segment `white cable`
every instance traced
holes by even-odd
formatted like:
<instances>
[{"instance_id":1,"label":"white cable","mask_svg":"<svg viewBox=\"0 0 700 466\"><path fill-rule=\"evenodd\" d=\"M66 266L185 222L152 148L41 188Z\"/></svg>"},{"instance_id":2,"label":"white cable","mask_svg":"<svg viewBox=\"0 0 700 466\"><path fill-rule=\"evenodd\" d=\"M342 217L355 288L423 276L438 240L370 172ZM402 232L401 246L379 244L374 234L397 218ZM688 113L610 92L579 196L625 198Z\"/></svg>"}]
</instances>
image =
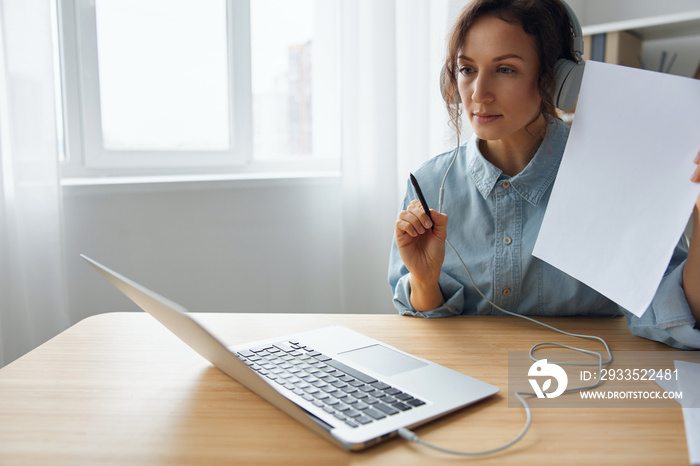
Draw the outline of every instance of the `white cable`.
<instances>
[{"instance_id":1,"label":"white cable","mask_svg":"<svg viewBox=\"0 0 700 466\"><path fill-rule=\"evenodd\" d=\"M563 392L583 390L594 388L600 384L602 375L602 366L612 362L611 350L605 340L597 336L570 333L536 320L528 316L518 314L507 310L497 305L487 298L477 286L465 262L449 240L445 239L445 241L456 255L464 268L474 288L483 299L497 310L510 315L525 319L565 335L581 338L599 340L603 345L608 355L607 361L603 362L603 358L601 353L554 342L544 342L534 345L529 352L530 357L534 362L539 361L533 354L538 347L545 346L555 346L569 349L598 357L598 363L592 363L556 362L552 364L565 365L598 366L598 379L591 385L569 388ZM443 448L420 439L415 433L405 428L401 428L396 432L403 438L444 453L463 456L483 456L504 450L521 440L530 428L532 419L531 409L522 395L537 396L533 392L515 392L515 396L524 406L526 413L526 422L524 427L514 439L500 446L486 450L470 452L460 451ZM451 163L446 171L440 186L438 212L442 213L444 186L448 175L459 153L459 135L458 140Z\"/></svg>"},{"instance_id":2,"label":"white cable","mask_svg":"<svg viewBox=\"0 0 700 466\"><path fill-rule=\"evenodd\" d=\"M451 161L445 173L439 189L438 212L442 213L442 209L444 197L444 188L447 177L457 157L459 151L460 143L460 136L458 132L457 137L457 144Z\"/></svg>"},{"instance_id":3,"label":"white cable","mask_svg":"<svg viewBox=\"0 0 700 466\"><path fill-rule=\"evenodd\" d=\"M612 362L612 355L609 347L605 340L597 336L570 333L539 321L528 316L518 314L507 310L495 304L484 295L475 283L470 273L468 268L459 254L451 243L446 238L446 242L457 256L464 268L474 288L484 300L500 311L509 315L525 319L565 335L587 339L592 339L600 341L605 348L608 355L608 360L603 362L601 353L554 342L542 342L535 345L530 349L529 354L532 361L539 361L534 356L534 352L537 348L545 345L562 347L583 353L594 355L598 357L598 363L555 362L554 364L563 365L598 366L598 379L591 385L566 389L565 392L588 389L597 387L600 383L602 374L602 366ZM522 393L528 395L536 395L533 393Z\"/></svg>"},{"instance_id":4,"label":"white cable","mask_svg":"<svg viewBox=\"0 0 700 466\"><path fill-rule=\"evenodd\" d=\"M531 424L532 417L530 408L526 401L522 397L520 392L514 394L523 405L526 411L527 417L526 424L522 430L514 439L507 443L497 447L488 450L472 452L466 452L448 449L432 444L421 439L414 433L408 429L402 428L398 430L398 434L407 440L415 442L427 447L449 454L464 456L480 456L495 453L508 448L518 442L526 433L528 431Z\"/></svg>"}]
</instances>

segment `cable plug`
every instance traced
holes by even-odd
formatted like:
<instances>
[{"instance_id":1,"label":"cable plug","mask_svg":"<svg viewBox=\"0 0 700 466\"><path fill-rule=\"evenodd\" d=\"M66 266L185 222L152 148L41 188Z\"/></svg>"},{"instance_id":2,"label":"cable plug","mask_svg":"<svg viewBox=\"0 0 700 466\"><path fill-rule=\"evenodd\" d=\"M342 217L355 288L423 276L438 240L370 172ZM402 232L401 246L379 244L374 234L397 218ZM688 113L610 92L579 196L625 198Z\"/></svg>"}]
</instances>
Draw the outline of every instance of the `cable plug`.
<instances>
[{"instance_id":1,"label":"cable plug","mask_svg":"<svg viewBox=\"0 0 700 466\"><path fill-rule=\"evenodd\" d=\"M411 431L407 429L403 428L399 428L397 432L400 436L410 441L416 442L420 441L417 435Z\"/></svg>"}]
</instances>

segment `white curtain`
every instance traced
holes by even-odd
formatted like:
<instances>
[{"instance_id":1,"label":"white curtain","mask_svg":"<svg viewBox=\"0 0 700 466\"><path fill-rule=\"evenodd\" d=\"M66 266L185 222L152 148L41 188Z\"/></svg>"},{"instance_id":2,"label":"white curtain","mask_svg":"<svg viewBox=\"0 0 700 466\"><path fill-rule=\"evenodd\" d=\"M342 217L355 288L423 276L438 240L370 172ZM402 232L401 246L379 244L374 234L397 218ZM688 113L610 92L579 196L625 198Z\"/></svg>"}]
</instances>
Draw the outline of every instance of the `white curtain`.
<instances>
[{"instance_id":1,"label":"white curtain","mask_svg":"<svg viewBox=\"0 0 700 466\"><path fill-rule=\"evenodd\" d=\"M448 27L465 0L342 0L342 118L343 188L342 205L343 256L341 280L344 312L393 312L386 276L394 220L408 173L430 157L453 147L439 90L438 79ZM60 188L58 178L52 43L52 2L48 0L0 0L0 366L6 364L65 329L70 323L67 308L62 236Z\"/></svg>"},{"instance_id":2,"label":"white curtain","mask_svg":"<svg viewBox=\"0 0 700 466\"><path fill-rule=\"evenodd\" d=\"M342 148L343 232L342 283L344 312L393 312L387 278L388 256L400 199L405 189L408 173L429 158L451 148L453 144L447 123L448 119L439 90L439 75L444 56L447 33L455 14L464 4L466 0L344 0L342 4Z\"/></svg>"},{"instance_id":3,"label":"white curtain","mask_svg":"<svg viewBox=\"0 0 700 466\"><path fill-rule=\"evenodd\" d=\"M52 337L68 326L62 249L61 204L58 170L55 91L54 82L52 18L54 5L50 0L0 0L0 367L8 363Z\"/></svg>"}]
</instances>

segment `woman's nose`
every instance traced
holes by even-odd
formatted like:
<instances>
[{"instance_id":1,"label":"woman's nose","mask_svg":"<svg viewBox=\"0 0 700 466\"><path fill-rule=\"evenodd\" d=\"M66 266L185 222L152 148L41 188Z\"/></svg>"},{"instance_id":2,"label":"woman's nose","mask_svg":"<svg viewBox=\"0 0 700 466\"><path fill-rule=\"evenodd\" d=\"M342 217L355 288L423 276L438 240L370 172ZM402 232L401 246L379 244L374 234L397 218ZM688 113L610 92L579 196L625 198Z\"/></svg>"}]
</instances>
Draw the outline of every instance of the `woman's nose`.
<instances>
[{"instance_id":1,"label":"woman's nose","mask_svg":"<svg viewBox=\"0 0 700 466\"><path fill-rule=\"evenodd\" d=\"M493 94L490 81L487 76L483 75L479 75L473 80L472 84L471 95L472 101L479 103L489 102L493 100Z\"/></svg>"}]
</instances>

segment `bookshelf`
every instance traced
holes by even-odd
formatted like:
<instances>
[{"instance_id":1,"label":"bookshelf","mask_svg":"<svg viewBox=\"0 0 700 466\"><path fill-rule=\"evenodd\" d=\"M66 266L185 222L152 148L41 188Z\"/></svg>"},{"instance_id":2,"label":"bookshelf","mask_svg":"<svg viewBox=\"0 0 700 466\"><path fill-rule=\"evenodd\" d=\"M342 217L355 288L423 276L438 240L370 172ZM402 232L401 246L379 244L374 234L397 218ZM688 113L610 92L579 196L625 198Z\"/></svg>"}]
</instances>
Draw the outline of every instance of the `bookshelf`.
<instances>
[{"instance_id":1,"label":"bookshelf","mask_svg":"<svg viewBox=\"0 0 700 466\"><path fill-rule=\"evenodd\" d=\"M650 40L697 35L700 35L700 9L696 10L688 11L650 17L626 20L594 25L582 26L583 36L619 31L626 31L644 40Z\"/></svg>"},{"instance_id":2,"label":"bookshelf","mask_svg":"<svg viewBox=\"0 0 700 466\"><path fill-rule=\"evenodd\" d=\"M645 41L659 41L669 39L676 39L680 40L697 38L698 45L695 50L700 50L700 9L642 18L625 20L586 26L582 27L584 38L584 59L592 59L629 66L640 67L639 59L642 54L642 46ZM700 64L693 63L686 66L690 66L692 77L692 70L698 67L694 77L700 78ZM689 60L698 59L700 52L696 56L678 57ZM658 63L644 64L650 69L657 67ZM666 63L670 65L671 55Z\"/></svg>"}]
</instances>

